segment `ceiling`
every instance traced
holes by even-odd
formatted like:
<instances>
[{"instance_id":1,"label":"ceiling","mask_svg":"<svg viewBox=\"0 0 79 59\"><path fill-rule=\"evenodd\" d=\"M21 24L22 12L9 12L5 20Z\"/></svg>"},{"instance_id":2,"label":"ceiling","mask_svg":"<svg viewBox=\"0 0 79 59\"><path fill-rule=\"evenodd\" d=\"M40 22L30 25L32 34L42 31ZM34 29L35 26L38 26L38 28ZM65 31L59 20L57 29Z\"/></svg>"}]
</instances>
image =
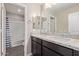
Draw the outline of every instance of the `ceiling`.
<instances>
[{"instance_id":1,"label":"ceiling","mask_svg":"<svg viewBox=\"0 0 79 59\"><path fill-rule=\"evenodd\" d=\"M79 3L57 3L56 5L52 5L52 7L51 8L47 8L53 12L53 13L62 11L67 9L76 5L79 5Z\"/></svg>"},{"instance_id":2,"label":"ceiling","mask_svg":"<svg viewBox=\"0 0 79 59\"><path fill-rule=\"evenodd\" d=\"M9 3L5 3L5 7L7 12L15 14L22 15L23 17L24 13L24 8L18 5Z\"/></svg>"},{"instance_id":3,"label":"ceiling","mask_svg":"<svg viewBox=\"0 0 79 59\"><path fill-rule=\"evenodd\" d=\"M52 11L52 13L58 12L64 10L65 10L75 5L78 5L79 3L56 3L56 5L52 5L52 7L50 8L46 8L51 11ZM24 15L24 8L18 5L13 4L9 3L5 3L6 11L12 13L22 15ZM35 12L39 12L38 8L39 9L38 7L41 7L39 6L46 3L29 3L32 7L32 11ZM21 12L16 11L19 9L21 9ZM23 5L27 5L27 3L22 3ZM19 2L19 4L20 4L20 3Z\"/></svg>"},{"instance_id":4,"label":"ceiling","mask_svg":"<svg viewBox=\"0 0 79 59\"><path fill-rule=\"evenodd\" d=\"M79 3L56 3L56 5L52 5L52 7L50 8L48 8L46 9L50 11L51 14L51 12L54 13L62 11L72 7L76 5L79 5ZM40 11L38 9L40 8L37 8L41 6L39 5L45 5L45 3L28 3L32 6L32 10L34 13ZM52 3L51 2L51 4L52 4ZM26 5L26 4L25 3L25 5Z\"/></svg>"}]
</instances>

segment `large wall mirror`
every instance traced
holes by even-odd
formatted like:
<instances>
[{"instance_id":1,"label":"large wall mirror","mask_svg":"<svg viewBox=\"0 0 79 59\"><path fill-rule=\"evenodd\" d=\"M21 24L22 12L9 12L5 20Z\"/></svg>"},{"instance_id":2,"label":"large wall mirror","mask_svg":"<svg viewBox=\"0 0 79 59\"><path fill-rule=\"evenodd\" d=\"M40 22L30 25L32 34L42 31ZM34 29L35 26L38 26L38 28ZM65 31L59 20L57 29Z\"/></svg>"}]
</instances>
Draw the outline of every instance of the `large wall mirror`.
<instances>
[{"instance_id":1,"label":"large wall mirror","mask_svg":"<svg viewBox=\"0 0 79 59\"><path fill-rule=\"evenodd\" d=\"M40 29L40 16L37 16L32 18L33 22L33 29L38 29L36 30Z\"/></svg>"},{"instance_id":2,"label":"large wall mirror","mask_svg":"<svg viewBox=\"0 0 79 59\"><path fill-rule=\"evenodd\" d=\"M66 35L74 37L77 37L78 39L79 35L79 25L78 27L79 19L78 21L79 17L79 4L77 3L58 3L52 4L54 3L50 4L45 4L43 3L40 7L40 17L37 18L40 18L40 22L39 20L40 25L39 26L35 26L40 29L40 33L51 34ZM36 23L38 23L37 21Z\"/></svg>"}]
</instances>

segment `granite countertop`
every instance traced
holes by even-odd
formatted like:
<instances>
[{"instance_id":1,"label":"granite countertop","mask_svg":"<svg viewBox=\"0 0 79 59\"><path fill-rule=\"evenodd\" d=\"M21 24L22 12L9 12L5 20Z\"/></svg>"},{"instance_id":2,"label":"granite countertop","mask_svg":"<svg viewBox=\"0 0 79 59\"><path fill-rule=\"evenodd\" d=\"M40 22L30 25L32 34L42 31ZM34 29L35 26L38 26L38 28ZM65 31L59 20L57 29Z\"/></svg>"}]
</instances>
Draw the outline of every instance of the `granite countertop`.
<instances>
[{"instance_id":1,"label":"granite countertop","mask_svg":"<svg viewBox=\"0 0 79 59\"><path fill-rule=\"evenodd\" d=\"M39 34L35 34L33 33L30 35L41 39L49 42L57 44L63 46L73 49L79 51L79 39L75 39L63 37L61 36L51 35Z\"/></svg>"}]
</instances>

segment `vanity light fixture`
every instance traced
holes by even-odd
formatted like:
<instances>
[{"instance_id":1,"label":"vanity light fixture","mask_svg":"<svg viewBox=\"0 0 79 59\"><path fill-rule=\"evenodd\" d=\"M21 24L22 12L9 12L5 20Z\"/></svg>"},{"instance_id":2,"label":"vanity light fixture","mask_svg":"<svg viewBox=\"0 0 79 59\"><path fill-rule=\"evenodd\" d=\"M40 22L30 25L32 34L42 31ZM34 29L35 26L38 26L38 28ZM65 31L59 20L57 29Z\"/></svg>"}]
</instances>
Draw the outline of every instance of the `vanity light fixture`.
<instances>
[{"instance_id":1,"label":"vanity light fixture","mask_svg":"<svg viewBox=\"0 0 79 59\"><path fill-rule=\"evenodd\" d=\"M47 8L51 8L53 6L51 5L56 5L56 3L46 3L45 6Z\"/></svg>"}]
</instances>

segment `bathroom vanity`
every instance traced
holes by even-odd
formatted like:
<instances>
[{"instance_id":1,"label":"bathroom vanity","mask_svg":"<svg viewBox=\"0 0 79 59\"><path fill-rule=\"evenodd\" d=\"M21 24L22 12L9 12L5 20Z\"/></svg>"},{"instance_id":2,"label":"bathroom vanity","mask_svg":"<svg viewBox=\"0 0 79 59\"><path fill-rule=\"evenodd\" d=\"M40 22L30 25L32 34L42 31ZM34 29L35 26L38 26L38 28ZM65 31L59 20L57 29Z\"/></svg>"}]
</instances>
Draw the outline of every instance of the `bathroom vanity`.
<instances>
[{"instance_id":1,"label":"bathroom vanity","mask_svg":"<svg viewBox=\"0 0 79 59\"><path fill-rule=\"evenodd\" d=\"M79 10L74 10L72 7L68 8L69 9L64 9L65 7L62 8L58 7L60 8L54 11L53 9L53 5L51 8L45 8L45 5L43 5L42 10L39 11L41 12L39 17L37 14L36 16L32 18L33 22L33 29L32 33L34 34L31 34L32 51L32 54L38 56L78 56L79 54L79 25L78 27L79 23ZM63 11L58 10L60 9ZM75 8L75 7L74 5L73 7ZM76 8L77 7L79 6L76 6ZM72 8L72 10L70 9ZM50 35L51 34L53 35ZM54 35L55 34L57 35Z\"/></svg>"},{"instance_id":2,"label":"bathroom vanity","mask_svg":"<svg viewBox=\"0 0 79 59\"><path fill-rule=\"evenodd\" d=\"M32 49L31 50L32 50L32 54L33 56L79 56L79 45L78 42L76 42L76 39L73 40L74 39L70 40L71 38L64 38L63 37L60 39L60 37L55 37L55 36L47 36L47 35L37 34L37 35L36 34L31 35L31 45L32 45ZM74 42L73 42L75 40L76 43L74 44ZM62 38L63 38L63 39Z\"/></svg>"}]
</instances>

